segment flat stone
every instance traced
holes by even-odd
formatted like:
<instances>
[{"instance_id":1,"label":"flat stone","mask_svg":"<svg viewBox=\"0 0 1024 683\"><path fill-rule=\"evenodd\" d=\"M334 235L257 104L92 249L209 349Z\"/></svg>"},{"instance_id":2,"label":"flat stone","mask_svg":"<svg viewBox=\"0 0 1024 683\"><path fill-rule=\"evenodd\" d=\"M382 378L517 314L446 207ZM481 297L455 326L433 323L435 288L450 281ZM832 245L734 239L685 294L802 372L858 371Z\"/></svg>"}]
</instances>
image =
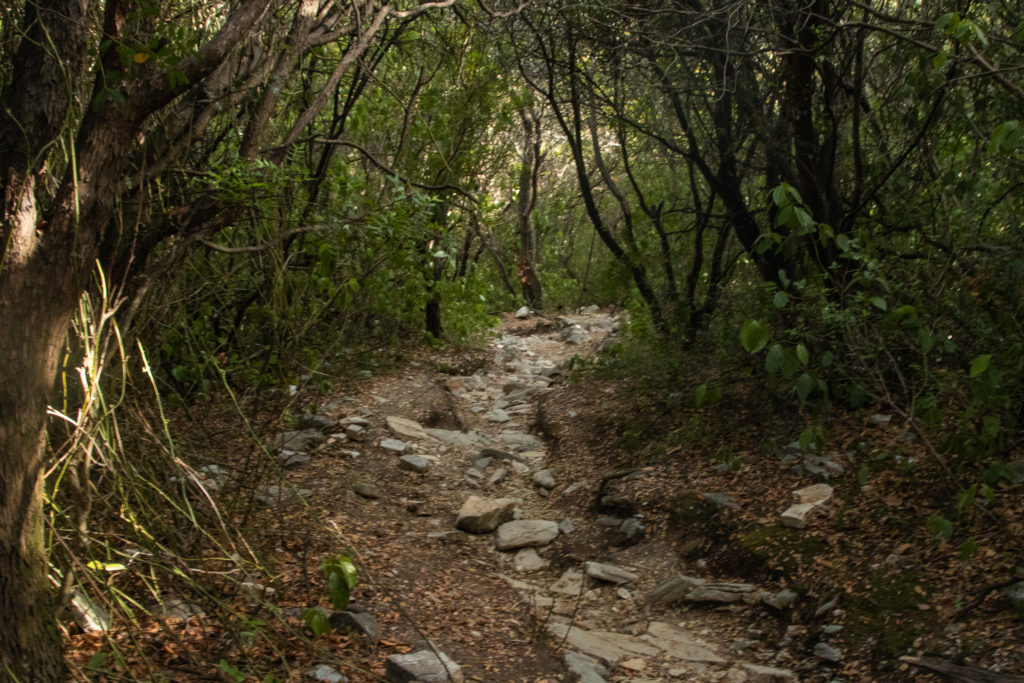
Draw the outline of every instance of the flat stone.
<instances>
[{"instance_id":1,"label":"flat stone","mask_svg":"<svg viewBox=\"0 0 1024 683\"><path fill-rule=\"evenodd\" d=\"M379 636L379 627L372 615L364 611L351 608L349 610L333 612L329 618L329 622L333 628L344 631L353 631L365 634L372 643L376 643Z\"/></svg>"},{"instance_id":2,"label":"flat stone","mask_svg":"<svg viewBox=\"0 0 1024 683\"><path fill-rule=\"evenodd\" d=\"M503 467L494 471L488 480L488 485L494 486L504 482L507 478L509 470Z\"/></svg>"},{"instance_id":3,"label":"flat stone","mask_svg":"<svg viewBox=\"0 0 1024 683\"><path fill-rule=\"evenodd\" d=\"M631 541L643 536L645 528L641 521L633 516L622 521L619 529L625 536L627 540Z\"/></svg>"},{"instance_id":4,"label":"flat stone","mask_svg":"<svg viewBox=\"0 0 1024 683\"><path fill-rule=\"evenodd\" d=\"M524 306L516 311L515 316L518 319L525 319L529 317L531 312L528 306Z\"/></svg>"},{"instance_id":5,"label":"flat stone","mask_svg":"<svg viewBox=\"0 0 1024 683\"><path fill-rule=\"evenodd\" d=\"M109 631L110 626L110 615L103 607L92 600L88 595L77 588L72 591L71 600L72 611L75 615L75 619L84 631L93 633Z\"/></svg>"},{"instance_id":6,"label":"flat stone","mask_svg":"<svg viewBox=\"0 0 1024 683\"><path fill-rule=\"evenodd\" d=\"M371 484L361 483L357 483L351 488L355 493L361 497L372 500L380 499L381 495L377 487Z\"/></svg>"},{"instance_id":7,"label":"flat stone","mask_svg":"<svg viewBox=\"0 0 1024 683\"><path fill-rule=\"evenodd\" d=\"M615 584L633 583L639 579L637 575L612 565L589 561L584 563L585 571L588 576L603 581Z\"/></svg>"},{"instance_id":8,"label":"flat stone","mask_svg":"<svg viewBox=\"0 0 1024 683\"><path fill-rule=\"evenodd\" d=\"M781 515L779 521L782 526L792 528L801 529L805 527L810 516L814 511L820 507L820 503L799 503L791 506Z\"/></svg>"},{"instance_id":9,"label":"flat stone","mask_svg":"<svg viewBox=\"0 0 1024 683\"><path fill-rule=\"evenodd\" d=\"M553 474L548 469L543 469L534 473L532 480L534 484L542 488L549 490L553 489L556 484Z\"/></svg>"},{"instance_id":10,"label":"flat stone","mask_svg":"<svg viewBox=\"0 0 1024 683\"><path fill-rule=\"evenodd\" d=\"M785 609L791 606L798 597L797 593L788 589L783 589L774 595L764 599L763 602L777 609Z\"/></svg>"},{"instance_id":11,"label":"flat stone","mask_svg":"<svg viewBox=\"0 0 1024 683\"><path fill-rule=\"evenodd\" d=\"M399 469L421 473L426 472L430 465L430 461L421 456L408 454L400 457L399 462Z\"/></svg>"},{"instance_id":12,"label":"flat stone","mask_svg":"<svg viewBox=\"0 0 1024 683\"><path fill-rule=\"evenodd\" d=\"M267 485L257 490L255 497L257 501L266 505L270 505L278 503L292 503L310 496L313 493L307 489L296 489L274 485Z\"/></svg>"},{"instance_id":13,"label":"flat stone","mask_svg":"<svg viewBox=\"0 0 1024 683\"><path fill-rule=\"evenodd\" d=\"M693 590L706 583L705 579L690 577L682 575L675 575L661 581L650 591L645 596L645 602L651 605L669 606L682 600Z\"/></svg>"},{"instance_id":14,"label":"flat stone","mask_svg":"<svg viewBox=\"0 0 1024 683\"><path fill-rule=\"evenodd\" d=\"M317 664L307 671L306 676L310 679L324 683L347 683L349 679L328 665L324 664Z\"/></svg>"},{"instance_id":15,"label":"flat stone","mask_svg":"<svg viewBox=\"0 0 1024 683\"><path fill-rule=\"evenodd\" d=\"M556 538L559 533L557 523L543 520L518 520L504 523L497 528L496 544L497 550L510 550L525 547L541 547L547 545Z\"/></svg>"},{"instance_id":16,"label":"flat stone","mask_svg":"<svg viewBox=\"0 0 1024 683\"><path fill-rule=\"evenodd\" d=\"M702 493L702 498L722 508L736 510L740 509L740 506L726 493L712 492Z\"/></svg>"},{"instance_id":17,"label":"flat stone","mask_svg":"<svg viewBox=\"0 0 1024 683\"><path fill-rule=\"evenodd\" d=\"M689 662L722 663L728 661L709 649L692 635L670 624L661 622L651 622L646 632L641 638L645 641L665 652L667 656L680 660Z\"/></svg>"},{"instance_id":18,"label":"flat stone","mask_svg":"<svg viewBox=\"0 0 1024 683\"><path fill-rule=\"evenodd\" d=\"M621 517L603 516L597 518L594 523L599 526L613 528L617 528L621 526L624 521Z\"/></svg>"},{"instance_id":19,"label":"flat stone","mask_svg":"<svg viewBox=\"0 0 1024 683\"><path fill-rule=\"evenodd\" d=\"M583 592L584 580L583 574L573 569L567 569L559 579L548 588L549 592L571 596L578 596Z\"/></svg>"},{"instance_id":20,"label":"flat stone","mask_svg":"<svg viewBox=\"0 0 1024 683\"><path fill-rule=\"evenodd\" d=\"M391 438L384 438L379 442L380 447L397 453L402 453L406 450L407 446L403 441Z\"/></svg>"},{"instance_id":21,"label":"flat stone","mask_svg":"<svg viewBox=\"0 0 1024 683\"><path fill-rule=\"evenodd\" d=\"M504 431L498 435L498 439L514 450L521 451L533 451L540 450L544 444L536 437L522 432L508 431Z\"/></svg>"},{"instance_id":22,"label":"flat stone","mask_svg":"<svg viewBox=\"0 0 1024 683\"><path fill-rule=\"evenodd\" d=\"M551 563L539 555L535 549L531 548L525 548L517 552L514 558L514 566L516 571L520 573L525 573L535 571L546 567Z\"/></svg>"},{"instance_id":23,"label":"flat stone","mask_svg":"<svg viewBox=\"0 0 1024 683\"><path fill-rule=\"evenodd\" d=\"M366 435L366 427L358 424L350 424L345 427L345 434L348 439L353 441L360 442L364 440Z\"/></svg>"},{"instance_id":24,"label":"flat stone","mask_svg":"<svg viewBox=\"0 0 1024 683\"><path fill-rule=\"evenodd\" d=\"M607 669L596 660L586 655L574 652L568 651L564 654L564 661L569 671L577 675L580 683L606 683Z\"/></svg>"},{"instance_id":25,"label":"flat stone","mask_svg":"<svg viewBox=\"0 0 1024 683\"><path fill-rule=\"evenodd\" d=\"M369 426L369 421L367 418L359 416L348 416L338 421L338 424L343 426L356 425L365 427Z\"/></svg>"},{"instance_id":26,"label":"flat stone","mask_svg":"<svg viewBox=\"0 0 1024 683\"><path fill-rule=\"evenodd\" d=\"M318 429L303 429L283 432L278 436L277 445L280 449L295 451L302 451L311 450L326 438Z\"/></svg>"},{"instance_id":27,"label":"flat stone","mask_svg":"<svg viewBox=\"0 0 1024 683\"><path fill-rule=\"evenodd\" d=\"M326 432L338 425L338 421L326 415L318 414L302 414L296 421L296 425L300 430L313 429L317 430L321 432Z\"/></svg>"},{"instance_id":28,"label":"flat stone","mask_svg":"<svg viewBox=\"0 0 1024 683\"><path fill-rule=\"evenodd\" d=\"M429 649L402 654L391 655L387 658L386 669L386 680L392 683L443 683L447 681L454 683L461 683L463 679L463 674L460 666L444 653L440 651L435 652Z\"/></svg>"},{"instance_id":29,"label":"flat stone","mask_svg":"<svg viewBox=\"0 0 1024 683\"><path fill-rule=\"evenodd\" d=\"M647 667L646 661L640 658L634 658L632 659L624 660L620 661L618 665L622 668L633 671L641 672Z\"/></svg>"},{"instance_id":30,"label":"flat stone","mask_svg":"<svg viewBox=\"0 0 1024 683\"><path fill-rule=\"evenodd\" d=\"M842 654L840 651L828 644L823 642L819 642L814 646L813 653L816 656L821 659L832 662L839 662L842 658Z\"/></svg>"},{"instance_id":31,"label":"flat stone","mask_svg":"<svg viewBox=\"0 0 1024 683\"><path fill-rule=\"evenodd\" d=\"M688 593L684 598L689 602L711 602L730 603L737 602L743 599L744 594L752 593L755 587L751 584L721 582L706 583Z\"/></svg>"},{"instance_id":32,"label":"flat stone","mask_svg":"<svg viewBox=\"0 0 1024 683\"><path fill-rule=\"evenodd\" d=\"M511 520L516 502L507 498L486 498L478 496L470 496L463 504L459 511L456 522L456 527L470 533L488 533L495 530L501 525Z\"/></svg>"},{"instance_id":33,"label":"flat stone","mask_svg":"<svg viewBox=\"0 0 1024 683\"><path fill-rule=\"evenodd\" d=\"M417 440L424 440L429 437L423 427L417 422L413 420L398 416L387 416L384 421L388 427L396 436Z\"/></svg>"},{"instance_id":34,"label":"flat stone","mask_svg":"<svg viewBox=\"0 0 1024 683\"><path fill-rule=\"evenodd\" d=\"M278 464L283 468L288 469L301 466L309 463L312 457L305 452L282 449L278 453L277 458Z\"/></svg>"},{"instance_id":35,"label":"flat stone","mask_svg":"<svg viewBox=\"0 0 1024 683\"><path fill-rule=\"evenodd\" d=\"M796 504L802 504L811 503L822 504L828 501L832 496L835 490L829 484L819 483L793 491L794 500Z\"/></svg>"},{"instance_id":36,"label":"flat stone","mask_svg":"<svg viewBox=\"0 0 1024 683\"><path fill-rule=\"evenodd\" d=\"M547 628L557 642L564 640L568 645L609 665L613 665L623 658L632 658L637 656L652 657L659 654L659 649L633 636L607 631L588 631L562 623L549 623Z\"/></svg>"},{"instance_id":37,"label":"flat stone","mask_svg":"<svg viewBox=\"0 0 1024 683\"><path fill-rule=\"evenodd\" d=\"M426 432L430 437L447 444L459 447L474 447L479 446L485 443L485 439L475 432L463 432L455 430L433 429L427 429Z\"/></svg>"},{"instance_id":38,"label":"flat stone","mask_svg":"<svg viewBox=\"0 0 1024 683\"><path fill-rule=\"evenodd\" d=\"M574 525L572 521L568 516L564 518L558 522L558 527L561 534L567 535L572 533L575 529Z\"/></svg>"},{"instance_id":39,"label":"flat stone","mask_svg":"<svg viewBox=\"0 0 1024 683\"><path fill-rule=\"evenodd\" d=\"M493 423L499 424L502 423L509 422L510 418L509 414L504 410L500 408L496 408L485 415L485 419Z\"/></svg>"},{"instance_id":40,"label":"flat stone","mask_svg":"<svg viewBox=\"0 0 1024 683\"><path fill-rule=\"evenodd\" d=\"M759 665L751 663L744 662L739 664L746 674L748 683L799 683L799 679L796 674L789 670Z\"/></svg>"}]
</instances>

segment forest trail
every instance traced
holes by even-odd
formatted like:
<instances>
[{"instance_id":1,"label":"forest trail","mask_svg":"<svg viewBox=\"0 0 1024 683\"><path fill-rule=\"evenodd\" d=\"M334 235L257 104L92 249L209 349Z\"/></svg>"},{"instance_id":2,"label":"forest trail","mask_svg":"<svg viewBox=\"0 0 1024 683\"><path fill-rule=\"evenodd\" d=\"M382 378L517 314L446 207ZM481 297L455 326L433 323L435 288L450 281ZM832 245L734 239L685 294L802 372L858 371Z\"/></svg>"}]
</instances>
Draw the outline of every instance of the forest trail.
<instances>
[{"instance_id":1,"label":"forest trail","mask_svg":"<svg viewBox=\"0 0 1024 683\"><path fill-rule=\"evenodd\" d=\"M361 577L352 602L378 620L380 646L360 662L366 673L346 671L351 680L380 680L388 658L426 637L460 666L464 681L706 681L814 680L781 667L790 658L784 647L757 651L749 649L767 635L750 615L752 604L775 595L754 584L683 577L679 547L662 522L629 493L629 486L657 486L654 468L616 470L571 442L582 435L573 431L575 413L564 398L578 386L570 382L572 359L592 356L617 325L617 318L593 308L555 319L506 317L483 356L449 363L424 356L392 372L363 379L357 392L329 399L319 411L345 426L316 451L317 458L289 471L291 484L311 491L310 504L325 523L336 527L358 556ZM320 538L316 551L328 554L342 551ZM687 608L678 608L682 592L691 592ZM560 425L549 423L556 411L564 418ZM491 529L514 516L519 522Z\"/></svg>"}]
</instances>

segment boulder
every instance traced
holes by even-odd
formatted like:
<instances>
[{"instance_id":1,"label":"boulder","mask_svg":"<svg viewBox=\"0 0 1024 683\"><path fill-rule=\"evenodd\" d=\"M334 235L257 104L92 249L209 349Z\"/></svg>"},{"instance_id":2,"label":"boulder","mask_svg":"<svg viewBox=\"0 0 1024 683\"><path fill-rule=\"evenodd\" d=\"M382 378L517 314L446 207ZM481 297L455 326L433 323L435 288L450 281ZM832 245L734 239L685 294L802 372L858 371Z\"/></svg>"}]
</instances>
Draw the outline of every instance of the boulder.
<instances>
[{"instance_id":1,"label":"boulder","mask_svg":"<svg viewBox=\"0 0 1024 683\"><path fill-rule=\"evenodd\" d=\"M456 527L470 533L489 533L510 520L513 514L515 503L512 499L504 498L486 498L479 496L470 496L460 508L456 522Z\"/></svg>"},{"instance_id":2,"label":"boulder","mask_svg":"<svg viewBox=\"0 0 1024 683\"><path fill-rule=\"evenodd\" d=\"M502 524L497 528L496 544L497 550L511 550L526 547L541 547L547 545L556 538L559 532L557 523L552 521L538 520L518 520Z\"/></svg>"}]
</instances>

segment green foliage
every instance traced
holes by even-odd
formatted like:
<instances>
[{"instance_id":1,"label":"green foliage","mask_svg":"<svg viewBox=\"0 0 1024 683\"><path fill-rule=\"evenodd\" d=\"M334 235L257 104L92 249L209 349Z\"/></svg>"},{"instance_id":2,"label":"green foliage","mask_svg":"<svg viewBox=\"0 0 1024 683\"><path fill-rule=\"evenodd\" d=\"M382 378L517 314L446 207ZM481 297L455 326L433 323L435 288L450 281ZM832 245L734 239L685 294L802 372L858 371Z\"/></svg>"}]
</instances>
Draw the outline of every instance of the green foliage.
<instances>
[{"instance_id":1,"label":"green foliage","mask_svg":"<svg viewBox=\"0 0 1024 683\"><path fill-rule=\"evenodd\" d=\"M351 559L345 555L337 555L337 556L325 558L319 568L328 584L328 592L332 603L336 609L343 610L347 608L351 592L356 587L357 581L357 570Z\"/></svg>"}]
</instances>

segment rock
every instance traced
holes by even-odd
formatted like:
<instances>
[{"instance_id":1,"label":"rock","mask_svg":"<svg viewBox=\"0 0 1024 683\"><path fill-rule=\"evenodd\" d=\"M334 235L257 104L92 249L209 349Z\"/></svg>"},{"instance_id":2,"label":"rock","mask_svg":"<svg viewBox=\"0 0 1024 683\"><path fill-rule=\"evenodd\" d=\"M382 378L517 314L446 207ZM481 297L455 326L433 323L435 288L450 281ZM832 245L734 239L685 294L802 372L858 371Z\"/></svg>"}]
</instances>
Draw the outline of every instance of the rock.
<instances>
[{"instance_id":1,"label":"rock","mask_svg":"<svg viewBox=\"0 0 1024 683\"><path fill-rule=\"evenodd\" d=\"M709 582L702 585L686 594L685 600L689 602L710 602L731 603L741 601L745 594L753 593L754 588L753 584L723 582Z\"/></svg>"},{"instance_id":2,"label":"rock","mask_svg":"<svg viewBox=\"0 0 1024 683\"><path fill-rule=\"evenodd\" d=\"M509 469L502 467L495 471L488 480L488 485L494 486L504 482L507 478Z\"/></svg>"},{"instance_id":3,"label":"rock","mask_svg":"<svg viewBox=\"0 0 1024 683\"><path fill-rule=\"evenodd\" d=\"M342 426L356 425L364 427L369 427L369 421L367 418L359 416L349 416L339 420L338 424Z\"/></svg>"},{"instance_id":4,"label":"rock","mask_svg":"<svg viewBox=\"0 0 1024 683\"><path fill-rule=\"evenodd\" d=\"M728 493L707 492L702 494L703 499L708 501L722 508L736 510L740 509L740 507L736 502L732 500Z\"/></svg>"},{"instance_id":5,"label":"rock","mask_svg":"<svg viewBox=\"0 0 1024 683\"><path fill-rule=\"evenodd\" d=\"M819 483L793 491L794 500L796 504L804 504L808 503L823 504L831 498L834 492L834 488L827 484Z\"/></svg>"},{"instance_id":6,"label":"rock","mask_svg":"<svg viewBox=\"0 0 1024 683\"><path fill-rule=\"evenodd\" d=\"M622 521L618 529L624 534L627 541L634 541L642 538L645 528L641 521L633 516Z\"/></svg>"},{"instance_id":7,"label":"rock","mask_svg":"<svg viewBox=\"0 0 1024 683\"><path fill-rule=\"evenodd\" d=\"M403 654L390 655L387 659L386 668L386 680L392 683L441 683L447 681L454 683L461 683L463 679L463 674L460 666L439 650L425 649Z\"/></svg>"},{"instance_id":8,"label":"rock","mask_svg":"<svg viewBox=\"0 0 1024 683\"><path fill-rule=\"evenodd\" d=\"M514 566L516 571L520 573L532 572L547 567L550 563L539 555L534 548L525 548L516 553L514 557Z\"/></svg>"},{"instance_id":9,"label":"rock","mask_svg":"<svg viewBox=\"0 0 1024 683\"><path fill-rule=\"evenodd\" d=\"M509 414L506 411L499 408L496 408L484 416L487 420L493 423L504 423L510 420Z\"/></svg>"},{"instance_id":10,"label":"rock","mask_svg":"<svg viewBox=\"0 0 1024 683\"><path fill-rule=\"evenodd\" d=\"M496 499L477 496L470 496L464 503L459 511L456 522L456 527L470 533L488 533L495 530L501 525L511 520L516 501L506 498L500 498Z\"/></svg>"},{"instance_id":11,"label":"rock","mask_svg":"<svg viewBox=\"0 0 1024 683\"><path fill-rule=\"evenodd\" d=\"M591 577L603 581L615 584L633 583L638 580L638 576L632 573L612 565L589 561L584 563L585 573Z\"/></svg>"},{"instance_id":12,"label":"rock","mask_svg":"<svg viewBox=\"0 0 1024 683\"><path fill-rule=\"evenodd\" d=\"M408 454L400 457L399 462L399 469L420 473L424 473L429 468L430 462L422 456Z\"/></svg>"},{"instance_id":13,"label":"rock","mask_svg":"<svg viewBox=\"0 0 1024 683\"><path fill-rule=\"evenodd\" d=\"M276 590L272 587L249 581L243 581L238 584L239 591L239 595L248 606L259 606L262 602L275 594Z\"/></svg>"},{"instance_id":14,"label":"rock","mask_svg":"<svg viewBox=\"0 0 1024 683\"><path fill-rule=\"evenodd\" d=\"M301 430L313 429L321 432L325 432L329 431L338 425L338 421L326 415L314 414L302 414L296 421L297 428Z\"/></svg>"},{"instance_id":15,"label":"rock","mask_svg":"<svg viewBox=\"0 0 1024 683\"><path fill-rule=\"evenodd\" d=\"M311 457L305 452L282 449L278 451L277 458L278 463L283 469L288 469L304 465L310 463Z\"/></svg>"},{"instance_id":16,"label":"rock","mask_svg":"<svg viewBox=\"0 0 1024 683\"><path fill-rule=\"evenodd\" d=\"M295 489L291 487L285 487L274 485L267 485L257 490L255 496L256 500L262 504L269 505L280 503L289 504L308 497L313 493L307 489Z\"/></svg>"},{"instance_id":17,"label":"rock","mask_svg":"<svg viewBox=\"0 0 1024 683\"><path fill-rule=\"evenodd\" d=\"M532 480L535 485L545 489L550 490L554 488L556 484L555 480L551 472L545 468L534 473Z\"/></svg>"},{"instance_id":18,"label":"rock","mask_svg":"<svg viewBox=\"0 0 1024 683\"><path fill-rule=\"evenodd\" d=\"M558 534L558 527L555 522L542 520L521 520L503 523L497 528L496 545L498 550L510 550L525 547L541 547L550 543Z\"/></svg>"},{"instance_id":19,"label":"rock","mask_svg":"<svg viewBox=\"0 0 1024 683\"><path fill-rule=\"evenodd\" d=\"M843 465L833 459L836 455L830 456L806 455L802 462L802 468L809 473L827 479L832 476L844 474L845 469Z\"/></svg>"},{"instance_id":20,"label":"rock","mask_svg":"<svg viewBox=\"0 0 1024 683\"><path fill-rule=\"evenodd\" d=\"M424 440L429 437L423 427L417 422L413 420L398 416L386 416L385 421L387 426L397 436L417 440Z\"/></svg>"},{"instance_id":21,"label":"rock","mask_svg":"<svg viewBox=\"0 0 1024 683\"><path fill-rule=\"evenodd\" d=\"M1006 469L1010 478L1010 483L1017 485L1024 484L1024 460L1015 460L1006 464Z\"/></svg>"},{"instance_id":22,"label":"rock","mask_svg":"<svg viewBox=\"0 0 1024 683\"><path fill-rule=\"evenodd\" d=\"M351 488L355 493L361 497L372 500L380 499L381 495L377 487L371 484L361 483L357 483Z\"/></svg>"},{"instance_id":23,"label":"rock","mask_svg":"<svg viewBox=\"0 0 1024 683\"><path fill-rule=\"evenodd\" d=\"M559 532L565 535L571 534L574 530L574 525L572 521L569 517L562 518L562 520L558 522L558 526Z\"/></svg>"},{"instance_id":24,"label":"rock","mask_svg":"<svg viewBox=\"0 0 1024 683\"><path fill-rule=\"evenodd\" d=\"M306 672L306 676L311 679L316 681L320 681L324 683L346 683L350 680L345 676L326 664L320 664L314 666Z\"/></svg>"},{"instance_id":25,"label":"rock","mask_svg":"<svg viewBox=\"0 0 1024 683\"><path fill-rule=\"evenodd\" d=\"M769 667L751 663L744 662L737 665L743 669L747 676L746 680L750 683L799 683L799 679L791 670Z\"/></svg>"},{"instance_id":26,"label":"rock","mask_svg":"<svg viewBox=\"0 0 1024 683\"><path fill-rule=\"evenodd\" d=\"M515 316L518 319L525 319L529 317L531 312L528 306L524 306L516 311Z\"/></svg>"},{"instance_id":27,"label":"rock","mask_svg":"<svg viewBox=\"0 0 1024 683\"><path fill-rule=\"evenodd\" d=\"M813 653L816 656L821 659L832 662L839 662L842 658L842 654L840 651L828 644L823 642L819 642L814 646Z\"/></svg>"},{"instance_id":28,"label":"rock","mask_svg":"<svg viewBox=\"0 0 1024 683\"><path fill-rule=\"evenodd\" d=\"M430 437L449 445L468 448L482 445L486 440L475 432L463 432L455 430L433 429L427 429L426 432Z\"/></svg>"},{"instance_id":29,"label":"rock","mask_svg":"<svg viewBox=\"0 0 1024 683\"><path fill-rule=\"evenodd\" d=\"M873 414L869 419L872 424L878 426L885 426L889 425L892 419L892 415L878 414Z\"/></svg>"},{"instance_id":30,"label":"rock","mask_svg":"<svg viewBox=\"0 0 1024 683\"><path fill-rule=\"evenodd\" d=\"M379 447L398 453L402 453L406 450L407 446L403 441L391 438L384 438L379 443Z\"/></svg>"},{"instance_id":31,"label":"rock","mask_svg":"<svg viewBox=\"0 0 1024 683\"><path fill-rule=\"evenodd\" d=\"M623 517L630 517L637 513L637 502L628 496L613 494L609 494L601 497L599 504L599 510L606 513L613 514Z\"/></svg>"},{"instance_id":32,"label":"rock","mask_svg":"<svg viewBox=\"0 0 1024 683\"><path fill-rule=\"evenodd\" d=\"M571 596L577 596L583 593L584 581L584 577L582 573L572 569L567 569L558 580L549 586L548 590L553 593Z\"/></svg>"},{"instance_id":33,"label":"rock","mask_svg":"<svg viewBox=\"0 0 1024 683\"><path fill-rule=\"evenodd\" d=\"M187 601L177 596L169 596L163 600L163 602L155 607L154 611L158 613L165 618L170 619L179 619L186 620L205 615L204 611L199 605Z\"/></svg>"},{"instance_id":34,"label":"rock","mask_svg":"<svg viewBox=\"0 0 1024 683\"><path fill-rule=\"evenodd\" d=\"M665 652L666 655L675 659L691 662L724 663L726 660L706 647L689 633L667 623L657 622L651 622L641 639Z\"/></svg>"},{"instance_id":35,"label":"rock","mask_svg":"<svg viewBox=\"0 0 1024 683\"><path fill-rule=\"evenodd\" d=\"M376 643L379 636L379 626L371 614L351 606L348 610L333 612L329 617L329 622L333 628L343 631L353 631L365 634L372 643Z\"/></svg>"},{"instance_id":36,"label":"rock","mask_svg":"<svg viewBox=\"0 0 1024 683\"><path fill-rule=\"evenodd\" d=\"M566 652L564 656L565 663L570 672L575 673L579 678L580 683L606 683L605 678L608 674L607 669L594 659L585 655L574 652Z\"/></svg>"},{"instance_id":37,"label":"rock","mask_svg":"<svg viewBox=\"0 0 1024 683\"><path fill-rule=\"evenodd\" d=\"M822 627L822 633L829 635L833 635L838 633L843 630L843 626L838 624L830 624Z\"/></svg>"},{"instance_id":38,"label":"rock","mask_svg":"<svg viewBox=\"0 0 1024 683\"><path fill-rule=\"evenodd\" d=\"M504 431L498 435L498 439L514 450L521 451L527 451L540 450L543 446L540 440L533 436L522 432L508 431Z\"/></svg>"},{"instance_id":39,"label":"rock","mask_svg":"<svg viewBox=\"0 0 1024 683\"><path fill-rule=\"evenodd\" d=\"M659 649L633 636L607 631L588 631L562 623L549 623L547 628L557 642L564 640L569 645L585 654L589 655L608 665L612 665L624 658L631 658L637 656L652 657L659 654Z\"/></svg>"},{"instance_id":40,"label":"rock","mask_svg":"<svg viewBox=\"0 0 1024 683\"><path fill-rule=\"evenodd\" d=\"M780 524L785 527L800 529L804 528L811 513L820 507L820 503L800 503L790 506L780 517Z\"/></svg>"},{"instance_id":41,"label":"rock","mask_svg":"<svg viewBox=\"0 0 1024 683\"><path fill-rule=\"evenodd\" d=\"M218 491L224 487L229 482L229 473L217 464L207 464L197 468L197 477L200 483L208 490L214 492Z\"/></svg>"},{"instance_id":42,"label":"rock","mask_svg":"<svg viewBox=\"0 0 1024 683\"><path fill-rule=\"evenodd\" d=\"M618 663L618 666L631 671L643 671L646 667L646 661L640 658L633 658L631 659L623 660Z\"/></svg>"},{"instance_id":43,"label":"rock","mask_svg":"<svg viewBox=\"0 0 1024 683\"><path fill-rule=\"evenodd\" d=\"M110 617L108 612L101 606L96 603L85 593L76 587L71 593L71 606L75 616L75 620L84 631L92 633L109 631L110 626Z\"/></svg>"},{"instance_id":44,"label":"rock","mask_svg":"<svg viewBox=\"0 0 1024 683\"><path fill-rule=\"evenodd\" d=\"M473 463L473 467L483 472L492 463L492 458L488 457L481 457L476 459Z\"/></svg>"},{"instance_id":45,"label":"rock","mask_svg":"<svg viewBox=\"0 0 1024 683\"><path fill-rule=\"evenodd\" d=\"M278 448L283 450L300 451L304 451L311 450L326 438L318 429L302 429L304 430L286 431L281 433L278 438L277 443Z\"/></svg>"},{"instance_id":46,"label":"rock","mask_svg":"<svg viewBox=\"0 0 1024 683\"><path fill-rule=\"evenodd\" d=\"M690 577L682 575L676 575L663 580L645 595L645 602L650 605L669 606L680 601L691 591L706 583L705 579Z\"/></svg>"},{"instance_id":47,"label":"rock","mask_svg":"<svg viewBox=\"0 0 1024 683\"><path fill-rule=\"evenodd\" d=\"M348 439L359 443L365 439L366 431L366 427L358 424L350 424L345 427L345 434Z\"/></svg>"},{"instance_id":48,"label":"rock","mask_svg":"<svg viewBox=\"0 0 1024 683\"><path fill-rule=\"evenodd\" d=\"M828 601L817 608L815 612L815 617L819 617L830 611L835 608L839 600L838 596Z\"/></svg>"},{"instance_id":49,"label":"rock","mask_svg":"<svg viewBox=\"0 0 1024 683\"><path fill-rule=\"evenodd\" d=\"M763 602L777 609L785 609L789 607L794 603L798 596L797 592L787 589L783 589L774 595L763 600Z\"/></svg>"}]
</instances>

